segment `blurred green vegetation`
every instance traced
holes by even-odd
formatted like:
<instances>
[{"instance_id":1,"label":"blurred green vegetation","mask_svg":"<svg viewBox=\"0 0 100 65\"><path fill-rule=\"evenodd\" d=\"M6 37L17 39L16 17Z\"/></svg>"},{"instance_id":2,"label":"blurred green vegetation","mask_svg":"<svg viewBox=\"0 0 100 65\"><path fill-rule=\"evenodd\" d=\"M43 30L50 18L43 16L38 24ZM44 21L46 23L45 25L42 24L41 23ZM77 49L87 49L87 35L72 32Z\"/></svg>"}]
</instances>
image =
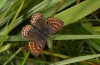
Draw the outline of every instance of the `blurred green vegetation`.
<instances>
[{"instance_id":1,"label":"blurred green vegetation","mask_svg":"<svg viewBox=\"0 0 100 65\"><path fill-rule=\"evenodd\" d=\"M63 65L67 64L72 65L100 65L100 34L99 36L100 32L100 0L0 0L0 65ZM64 22L64 26L58 32L53 35L52 34L48 40L47 39L47 44L43 50L43 51L39 56L35 56L30 53L28 49L28 51L24 49L23 50L23 46L27 46L28 42L27 40L22 37L21 32L22 28L27 24L30 24L30 21L29 21L32 15L38 12L42 13L45 17L46 19L50 17L52 17L53 13L55 12L62 1L64 1L62 5L59 10L54 16L55 17L63 21Z\"/></svg>"}]
</instances>

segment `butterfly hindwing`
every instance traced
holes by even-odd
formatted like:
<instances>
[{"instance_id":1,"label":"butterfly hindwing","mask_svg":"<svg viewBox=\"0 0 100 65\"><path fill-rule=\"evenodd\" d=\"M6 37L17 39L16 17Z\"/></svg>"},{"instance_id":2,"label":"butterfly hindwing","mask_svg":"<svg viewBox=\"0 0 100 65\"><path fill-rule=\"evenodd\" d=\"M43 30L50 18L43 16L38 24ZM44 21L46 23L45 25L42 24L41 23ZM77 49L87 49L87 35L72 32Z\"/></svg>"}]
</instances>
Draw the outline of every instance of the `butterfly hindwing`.
<instances>
[{"instance_id":1,"label":"butterfly hindwing","mask_svg":"<svg viewBox=\"0 0 100 65\"><path fill-rule=\"evenodd\" d=\"M34 41L30 41L28 45L30 50L33 55L38 56L40 54L44 47L45 45L43 44L47 42L45 41L41 41L41 43L35 43Z\"/></svg>"}]
</instances>

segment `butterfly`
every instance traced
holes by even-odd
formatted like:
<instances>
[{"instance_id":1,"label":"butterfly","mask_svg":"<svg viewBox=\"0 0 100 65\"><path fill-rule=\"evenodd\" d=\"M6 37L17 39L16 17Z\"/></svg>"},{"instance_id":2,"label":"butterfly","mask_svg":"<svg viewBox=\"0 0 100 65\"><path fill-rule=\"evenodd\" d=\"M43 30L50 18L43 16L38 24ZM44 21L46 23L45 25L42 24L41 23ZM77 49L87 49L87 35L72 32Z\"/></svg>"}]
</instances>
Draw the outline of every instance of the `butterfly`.
<instances>
[{"instance_id":1,"label":"butterfly","mask_svg":"<svg viewBox=\"0 0 100 65\"><path fill-rule=\"evenodd\" d=\"M28 45L29 49L33 55L38 56L40 54L44 47L46 43L46 39L51 35L55 33L60 29L61 29L64 23L60 20L56 18L49 18L46 20L42 13L37 13L33 15L30 20L31 24L32 25L25 25L27 26L23 27L22 32L22 36L28 40L29 41Z\"/></svg>"}]
</instances>

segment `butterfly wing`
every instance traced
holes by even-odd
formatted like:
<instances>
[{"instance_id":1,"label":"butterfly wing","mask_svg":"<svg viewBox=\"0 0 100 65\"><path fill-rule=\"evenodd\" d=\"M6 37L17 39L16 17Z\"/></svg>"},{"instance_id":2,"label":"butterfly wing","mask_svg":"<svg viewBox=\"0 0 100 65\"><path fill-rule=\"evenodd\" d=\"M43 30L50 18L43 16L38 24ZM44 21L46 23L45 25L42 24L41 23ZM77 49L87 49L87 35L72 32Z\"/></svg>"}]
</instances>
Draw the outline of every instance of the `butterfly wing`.
<instances>
[{"instance_id":1,"label":"butterfly wing","mask_svg":"<svg viewBox=\"0 0 100 65\"><path fill-rule=\"evenodd\" d=\"M30 41L34 40L35 41L40 38L42 37L41 34L36 31L31 25L25 25L27 26L23 27L22 32L22 36Z\"/></svg>"},{"instance_id":2,"label":"butterfly wing","mask_svg":"<svg viewBox=\"0 0 100 65\"><path fill-rule=\"evenodd\" d=\"M48 27L47 34L50 35L55 33L60 29L61 29L64 23L60 20L56 18L50 18L48 19L47 20Z\"/></svg>"},{"instance_id":3,"label":"butterfly wing","mask_svg":"<svg viewBox=\"0 0 100 65\"><path fill-rule=\"evenodd\" d=\"M41 52L45 45L43 44L46 42L42 41L41 40L41 44L39 43L35 43L34 41L30 41L28 45L30 50L33 55L38 56Z\"/></svg>"},{"instance_id":4,"label":"butterfly wing","mask_svg":"<svg viewBox=\"0 0 100 65\"><path fill-rule=\"evenodd\" d=\"M22 36L27 39L28 39L29 43L28 45L30 49L30 51L31 51L33 55L39 55L43 48L44 48L46 41L44 37L42 37L42 35L38 32L30 25L26 25L22 30Z\"/></svg>"},{"instance_id":5,"label":"butterfly wing","mask_svg":"<svg viewBox=\"0 0 100 65\"><path fill-rule=\"evenodd\" d=\"M30 21L32 25L38 28L44 32L46 29L47 31L47 27L48 27L44 16L40 13L37 13L33 15Z\"/></svg>"}]
</instances>

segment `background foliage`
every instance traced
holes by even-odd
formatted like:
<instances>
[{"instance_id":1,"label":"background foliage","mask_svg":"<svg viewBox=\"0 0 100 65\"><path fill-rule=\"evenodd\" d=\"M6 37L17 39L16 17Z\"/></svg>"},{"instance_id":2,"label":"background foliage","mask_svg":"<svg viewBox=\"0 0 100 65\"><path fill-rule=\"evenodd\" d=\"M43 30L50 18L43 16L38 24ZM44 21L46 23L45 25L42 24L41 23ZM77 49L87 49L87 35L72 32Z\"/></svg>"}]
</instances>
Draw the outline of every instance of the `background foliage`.
<instances>
[{"instance_id":1,"label":"background foliage","mask_svg":"<svg viewBox=\"0 0 100 65\"><path fill-rule=\"evenodd\" d=\"M63 65L67 64L72 65L99 65L100 63L100 34L100 15L100 0L0 0L0 64L3 65ZM25 51L27 50L23 49L23 46L27 46L27 42L28 43L26 39L22 38L21 33L22 28L27 24L31 24L30 23L29 21L32 15L38 12L42 13L45 17L46 18L52 17L53 14L56 10L60 3L62 3L62 5L59 10L54 16L55 17L61 19L64 23L64 25L62 29L55 34L51 36L50 37L47 41L47 44L44 49L42 53L38 56L37 57L32 55L30 52L31 51Z\"/></svg>"}]
</instances>

